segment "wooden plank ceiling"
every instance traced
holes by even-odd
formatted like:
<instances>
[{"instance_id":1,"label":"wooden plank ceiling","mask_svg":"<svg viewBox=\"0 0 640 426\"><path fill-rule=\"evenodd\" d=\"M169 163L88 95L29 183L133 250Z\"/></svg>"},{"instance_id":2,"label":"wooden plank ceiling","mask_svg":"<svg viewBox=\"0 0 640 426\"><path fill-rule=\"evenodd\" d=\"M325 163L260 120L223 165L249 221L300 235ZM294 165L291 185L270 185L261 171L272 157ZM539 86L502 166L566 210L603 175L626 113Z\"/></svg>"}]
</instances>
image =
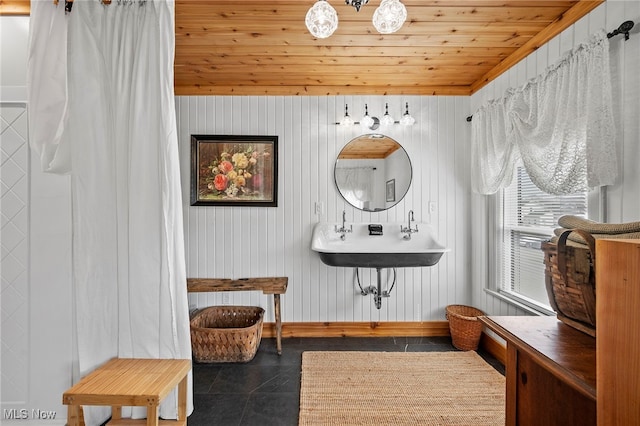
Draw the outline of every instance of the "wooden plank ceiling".
<instances>
[{"instance_id":1,"label":"wooden plank ceiling","mask_svg":"<svg viewBox=\"0 0 640 426\"><path fill-rule=\"evenodd\" d=\"M407 9L408 19L397 33L386 35L379 34L370 22L380 0L371 0L358 12L342 0L328 0L338 13L339 25L335 33L327 39L315 39L306 28L304 21L306 13L316 0L293 1L289 0L176 0L176 51L175 86L177 94L230 94L319 95L354 94L442 94L467 95L474 92L508 68L516 53L522 58L598 5L602 1L446 0L402 0Z\"/></svg>"},{"instance_id":2,"label":"wooden plank ceiling","mask_svg":"<svg viewBox=\"0 0 640 426\"><path fill-rule=\"evenodd\" d=\"M468 95L482 87L603 2L605 0L402 0L409 16L402 28L394 34L381 35L375 29L370 21L380 0L371 0L358 12L342 0L328 0L338 13L339 25L335 33L327 39L315 39L308 31L304 22L306 13L316 0L175 0L176 22L175 89L177 95L318 95L363 94ZM25 4L17 0L0 0L0 4L6 12L15 4Z\"/></svg>"}]
</instances>

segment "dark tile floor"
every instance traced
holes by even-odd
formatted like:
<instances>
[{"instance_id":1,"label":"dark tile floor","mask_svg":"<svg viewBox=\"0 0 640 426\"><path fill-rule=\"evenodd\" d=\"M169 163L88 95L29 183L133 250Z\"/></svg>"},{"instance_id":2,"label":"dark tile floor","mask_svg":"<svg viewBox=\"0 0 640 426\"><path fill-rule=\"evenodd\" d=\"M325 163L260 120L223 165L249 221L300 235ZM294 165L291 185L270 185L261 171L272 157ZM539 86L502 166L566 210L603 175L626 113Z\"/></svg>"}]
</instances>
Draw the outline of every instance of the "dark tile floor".
<instances>
[{"instance_id":1,"label":"dark tile floor","mask_svg":"<svg viewBox=\"0 0 640 426\"><path fill-rule=\"evenodd\" d=\"M262 339L259 349L254 359L247 363L194 364L193 372L194 392L194 411L188 419L188 426L224 426L247 425L265 426L272 425L298 425L301 367L301 354L305 351L335 351L342 350L365 351L455 351L449 337L388 337L386 338L295 338L283 339L283 349L281 357L277 355L275 339ZM504 374L503 366L489 355L478 352L499 371Z\"/></svg>"}]
</instances>

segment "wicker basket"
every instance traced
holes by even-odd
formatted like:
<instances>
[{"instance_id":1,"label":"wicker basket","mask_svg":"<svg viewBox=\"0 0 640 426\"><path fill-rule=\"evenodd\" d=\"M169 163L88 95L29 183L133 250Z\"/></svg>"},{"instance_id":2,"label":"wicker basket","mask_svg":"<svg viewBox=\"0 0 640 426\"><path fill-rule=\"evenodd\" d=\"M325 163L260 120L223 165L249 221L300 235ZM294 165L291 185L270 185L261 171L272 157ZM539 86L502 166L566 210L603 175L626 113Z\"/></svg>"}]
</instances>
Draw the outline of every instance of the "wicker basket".
<instances>
[{"instance_id":1,"label":"wicker basket","mask_svg":"<svg viewBox=\"0 0 640 426\"><path fill-rule=\"evenodd\" d=\"M483 316L484 312L475 308L463 305L450 305L446 307L446 316L449 322L450 333L452 338L453 345L457 348L464 351L477 350L482 330L482 324L478 319L479 316Z\"/></svg>"},{"instance_id":2,"label":"wicker basket","mask_svg":"<svg viewBox=\"0 0 640 426\"><path fill-rule=\"evenodd\" d=\"M588 232L580 230L569 230L562 233L555 244L551 242L544 242L541 247L544 253L545 273L545 284L551 306L556 313L558 319L568 325L592 336L596 335L595 252L595 240ZM588 243L589 248L567 245L568 235L572 232L578 232Z\"/></svg>"},{"instance_id":3,"label":"wicker basket","mask_svg":"<svg viewBox=\"0 0 640 426\"><path fill-rule=\"evenodd\" d=\"M204 363L225 362L248 362L254 358L261 340L263 324L264 309L257 307L235 306L216 306L206 308L196 313L192 318L190 322L191 337L193 356L196 362Z\"/></svg>"}]
</instances>

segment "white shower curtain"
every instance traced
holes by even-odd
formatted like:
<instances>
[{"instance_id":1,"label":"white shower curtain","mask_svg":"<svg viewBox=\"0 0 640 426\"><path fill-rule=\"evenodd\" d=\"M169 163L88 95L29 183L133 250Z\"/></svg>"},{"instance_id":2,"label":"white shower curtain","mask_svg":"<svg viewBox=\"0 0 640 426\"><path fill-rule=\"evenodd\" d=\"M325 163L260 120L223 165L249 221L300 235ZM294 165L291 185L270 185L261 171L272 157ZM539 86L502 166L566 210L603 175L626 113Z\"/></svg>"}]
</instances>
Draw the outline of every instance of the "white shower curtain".
<instances>
[{"instance_id":1,"label":"white shower curtain","mask_svg":"<svg viewBox=\"0 0 640 426\"><path fill-rule=\"evenodd\" d=\"M52 98L56 105L66 104L64 116L40 121L38 115L29 115L34 134L52 136L37 142L45 168L50 158L67 158L72 183L73 215L73 268L79 372L83 376L112 357L191 359L179 166L173 89L174 5L172 0L125 1L104 5L99 0L74 0L72 12L65 17L67 42L49 48L67 52L66 73L67 92L55 91ZM46 60L55 55L38 56L47 40L38 33L52 29L60 12L48 0L32 11L29 73L34 112L45 111L38 102L51 101L38 95L49 70ZM174 391L160 407L160 417L176 419L178 394ZM107 408L85 409L85 419L88 425L99 425L111 414ZM144 419L147 408L141 407L122 414ZM53 124L61 123L60 139L54 138ZM188 413L192 412L192 397L190 391ZM62 88L64 81L55 81ZM68 147L68 156L61 148Z\"/></svg>"},{"instance_id":2,"label":"white shower curtain","mask_svg":"<svg viewBox=\"0 0 640 426\"><path fill-rule=\"evenodd\" d=\"M474 190L482 194L490 194L509 185L512 177L514 164L520 157L533 182L545 192L558 195L574 193L596 187L614 183L617 176L617 167L609 58L609 44L606 34L602 29L587 42L572 51L541 75L530 81L521 88L509 90L503 98L486 104L473 115L472 126L472 179Z\"/></svg>"},{"instance_id":3,"label":"white shower curtain","mask_svg":"<svg viewBox=\"0 0 640 426\"><path fill-rule=\"evenodd\" d=\"M341 167L336 169L335 178L338 186L344 198L348 200L351 204L360 208L369 208L368 204L373 202L372 186L374 169L371 167Z\"/></svg>"}]
</instances>

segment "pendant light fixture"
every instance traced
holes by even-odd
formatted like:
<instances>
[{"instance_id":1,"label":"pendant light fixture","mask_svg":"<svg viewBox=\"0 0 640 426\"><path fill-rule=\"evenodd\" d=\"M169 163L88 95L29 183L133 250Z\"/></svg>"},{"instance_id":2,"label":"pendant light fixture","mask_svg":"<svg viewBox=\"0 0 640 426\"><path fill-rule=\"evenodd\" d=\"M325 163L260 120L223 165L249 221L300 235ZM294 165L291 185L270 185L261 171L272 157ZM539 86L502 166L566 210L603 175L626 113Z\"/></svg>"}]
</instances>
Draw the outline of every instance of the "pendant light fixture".
<instances>
[{"instance_id":1,"label":"pendant light fixture","mask_svg":"<svg viewBox=\"0 0 640 426\"><path fill-rule=\"evenodd\" d=\"M308 11L306 17L305 22L308 29L313 36L317 38L326 38L332 35L337 28L338 24L338 18L337 13L327 0L318 0ZM407 11L405 6L398 0L381 0L379 7L374 11L372 22L377 31L382 34L390 34L399 30L407 19ZM358 13L363 5L367 5L369 0L345 0L346 4L354 7Z\"/></svg>"},{"instance_id":2,"label":"pendant light fixture","mask_svg":"<svg viewBox=\"0 0 640 426\"><path fill-rule=\"evenodd\" d=\"M407 17L407 12L405 6L398 0L382 0L380 6L375 11L373 17L373 25L379 33L386 34L394 33L400 29L404 23Z\"/></svg>"},{"instance_id":3,"label":"pendant light fixture","mask_svg":"<svg viewBox=\"0 0 640 426\"><path fill-rule=\"evenodd\" d=\"M313 36L317 38L326 38L332 35L338 27L338 17L336 11L326 0L319 0L307 11L305 22L308 29Z\"/></svg>"}]
</instances>

